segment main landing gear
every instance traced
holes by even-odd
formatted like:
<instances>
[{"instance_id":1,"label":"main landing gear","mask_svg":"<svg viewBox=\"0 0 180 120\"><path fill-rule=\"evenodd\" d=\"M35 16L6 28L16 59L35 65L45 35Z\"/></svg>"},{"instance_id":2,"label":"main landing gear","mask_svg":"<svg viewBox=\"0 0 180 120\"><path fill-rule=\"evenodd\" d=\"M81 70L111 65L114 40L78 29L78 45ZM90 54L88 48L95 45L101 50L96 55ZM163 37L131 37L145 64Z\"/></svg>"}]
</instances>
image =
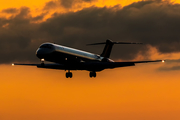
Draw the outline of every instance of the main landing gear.
<instances>
[{"instance_id":1,"label":"main landing gear","mask_svg":"<svg viewBox=\"0 0 180 120\"><path fill-rule=\"evenodd\" d=\"M65 75L66 75L66 78L72 78L73 76L72 71L71 73L69 69L68 73L67 71ZM95 79L96 75L96 72L93 71L89 73L89 75L92 79L93 76Z\"/></svg>"},{"instance_id":2,"label":"main landing gear","mask_svg":"<svg viewBox=\"0 0 180 120\"><path fill-rule=\"evenodd\" d=\"M94 72L90 72L89 76L92 78L93 76L95 79L96 75L96 72L92 71Z\"/></svg>"},{"instance_id":3,"label":"main landing gear","mask_svg":"<svg viewBox=\"0 0 180 120\"><path fill-rule=\"evenodd\" d=\"M72 76L72 72L68 71L66 74L66 78L72 78L73 74Z\"/></svg>"}]
</instances>

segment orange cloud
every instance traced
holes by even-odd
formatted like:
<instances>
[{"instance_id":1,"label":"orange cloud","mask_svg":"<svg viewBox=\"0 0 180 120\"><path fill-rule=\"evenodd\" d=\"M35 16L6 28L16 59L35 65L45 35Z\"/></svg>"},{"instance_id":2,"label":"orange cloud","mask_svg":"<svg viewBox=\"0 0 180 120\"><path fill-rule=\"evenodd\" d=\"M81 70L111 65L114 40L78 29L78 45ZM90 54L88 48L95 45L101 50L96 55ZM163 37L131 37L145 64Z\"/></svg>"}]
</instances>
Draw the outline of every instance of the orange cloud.
<instances>
[{"instance_id":1,"label":"orange cloud","mask_svg":"<svg viewBox=\"0 0 180 120\"><path fill-rule=\"evenodd\" d=\"M140 60L149 59L154 60L152 59L167 60L176 60L180 59L180 52L168 53L160 53L157 49L157 48L150 45L147 45L148 51L145 56L142 52L142 51L139 52L137 56L134 60Z\"/></svg>"}]
</instances>

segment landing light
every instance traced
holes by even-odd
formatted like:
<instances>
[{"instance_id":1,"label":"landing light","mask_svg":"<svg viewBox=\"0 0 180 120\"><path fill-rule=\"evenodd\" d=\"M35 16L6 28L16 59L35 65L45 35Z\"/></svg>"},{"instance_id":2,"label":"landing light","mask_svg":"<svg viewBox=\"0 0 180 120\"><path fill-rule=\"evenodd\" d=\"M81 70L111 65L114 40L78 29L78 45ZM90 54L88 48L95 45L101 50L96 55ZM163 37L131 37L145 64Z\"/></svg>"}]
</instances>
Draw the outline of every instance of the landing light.
<instances>
[{"instance_id":1,"label":"landing light","mask_svg":"<svg viewBox=\"0 0 180 120\"><path fill-rule=\"evenodd\" d=\"M14 66L14 63L12 63L12 66Z\"/></svg>"},{"instance_id":2,"label":"landing light","mask_svg":"<svg viewBox=\"0 0 180 120\"><path fill-rule=\"evenodd\" d=\"M42 59L41 58L41 62L44 62L46 60Z\"/></svg>"},{"instance_id":3,"label":"landing light","mask_svg":"<svg viewBox=\"0 0 180 120\"><path fill-rule=\"evenodd\" d=\"M162 60L162 63L166 62L164 61L166 60Z\"/></svg>"}]
</instances>

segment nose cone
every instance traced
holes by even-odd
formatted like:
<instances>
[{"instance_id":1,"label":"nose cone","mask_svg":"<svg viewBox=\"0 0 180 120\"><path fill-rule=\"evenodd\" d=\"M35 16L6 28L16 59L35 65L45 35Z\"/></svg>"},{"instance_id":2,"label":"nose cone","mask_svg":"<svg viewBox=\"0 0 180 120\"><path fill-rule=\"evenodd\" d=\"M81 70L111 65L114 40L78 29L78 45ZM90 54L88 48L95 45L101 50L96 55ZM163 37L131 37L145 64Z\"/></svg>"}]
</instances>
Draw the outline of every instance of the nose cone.
<instances>
[{"instance_id":1,"label":"nose cone","mask_svg":"<svg viewBox=\"0 0 180 120\"><path fill-rule=\"evenodd\" d=\"M53 49L39 48L38 50L37 48L36 55L37 57L41 59L46 57L50 55L53 51Z\"/></svg>"},{"instance_id":2,"label":"nose cone","mask_svg":"<svg viewBox=\"0 0 180 120\"><path fill-rule=\"evenodd\" d=\"M44 58L45 52L41 49L39 48L36 52L36 56L41 59Z\"/></svg>"},{"instance_id":3,"label":"nose cone","mask_svg":"<svg viewBox=\"0 0 180 120\"><path fill-rule=\"evenodd\" d=\"M37 50L36 52L36 56L41 59L42 59L49 56L55 49L54 45L51 43L44 43L41 45L40 46Z\"/></svg>"},{"instance_id":4,"label":"nose cone","mask_svg":"<svg viewBox=\"0 0 180 120\"><path fill-rule=\"evenodd\" d=\"M52 47L51 49L47 48L38 48L36 52L36 56L41 59L48 57L52 52L53 54L54 49Z\"/></svg>"}]
</instances>

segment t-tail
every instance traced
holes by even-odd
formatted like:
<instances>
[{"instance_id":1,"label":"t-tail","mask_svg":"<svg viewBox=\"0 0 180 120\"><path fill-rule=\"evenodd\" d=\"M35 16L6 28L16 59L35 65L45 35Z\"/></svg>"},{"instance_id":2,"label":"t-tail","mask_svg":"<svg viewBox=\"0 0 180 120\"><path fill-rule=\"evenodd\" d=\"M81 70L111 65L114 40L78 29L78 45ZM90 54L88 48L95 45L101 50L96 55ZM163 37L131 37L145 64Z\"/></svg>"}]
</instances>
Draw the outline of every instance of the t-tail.
<instances>
[{"instance_id":1,"label":"t-tail","mask_svg":"<svg viewBox=\"0 0 180 120\"><path fill-rule=\"evenodd\" d=\"M87 44L90 45L96 45L105 44L104 50L103 51L101 55L101 56L105 58L109 58L112 50L113 45L116 44L143 44L141 43L126 42L114 42L111 40L107 39L106 42L99 43Z\"/></svg>"}]
</instances>

